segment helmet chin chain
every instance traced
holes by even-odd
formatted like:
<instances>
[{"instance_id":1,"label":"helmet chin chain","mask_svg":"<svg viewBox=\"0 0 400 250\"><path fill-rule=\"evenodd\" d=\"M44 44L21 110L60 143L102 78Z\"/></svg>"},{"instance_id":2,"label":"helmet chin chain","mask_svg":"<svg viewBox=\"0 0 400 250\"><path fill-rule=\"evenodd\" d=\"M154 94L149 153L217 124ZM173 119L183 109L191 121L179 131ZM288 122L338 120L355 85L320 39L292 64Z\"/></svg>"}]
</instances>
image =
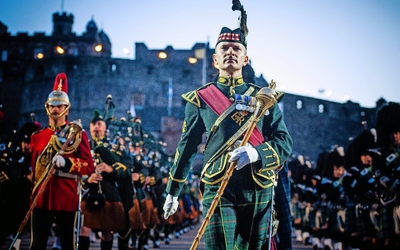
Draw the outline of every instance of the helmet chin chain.
<instances>
[{"instance_id":1,"label":"helmet chin chain","mask_svg":"<svg viewBox=\"0 0 400 250\"><path fill-rule=\"evenodd\" d=\"M71 105L67 105L67 106L63 112L62 111L59 115L55 115L57 116L51 114L48 108L48 104L45 104L45 107L47 115L53 119L57 120L58 119L61 117L69 110L70 106Z\"/></svg>"}]
</instances>

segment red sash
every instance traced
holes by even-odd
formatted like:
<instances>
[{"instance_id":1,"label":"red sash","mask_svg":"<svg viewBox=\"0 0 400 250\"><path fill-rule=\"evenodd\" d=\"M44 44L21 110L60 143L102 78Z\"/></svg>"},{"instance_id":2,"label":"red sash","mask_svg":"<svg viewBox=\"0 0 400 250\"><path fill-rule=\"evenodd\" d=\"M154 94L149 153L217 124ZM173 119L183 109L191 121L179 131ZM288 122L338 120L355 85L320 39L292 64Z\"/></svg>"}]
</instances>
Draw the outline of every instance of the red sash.
<instances>
[{"instance_id":1,"label":"red sash","mask_svg":"<svg viewBox=\"0 0 400 250\"><path fill-rule=\"evenodd\" d=\"M214 84L210 84L209 86L198 91L198 93L200 97L218 116L222 114L232 103ZM259 145L264 142L264 138L261 132L257 126L256 125L249 139L249 143L255 146Z\"/></svg>"}]
</instances>

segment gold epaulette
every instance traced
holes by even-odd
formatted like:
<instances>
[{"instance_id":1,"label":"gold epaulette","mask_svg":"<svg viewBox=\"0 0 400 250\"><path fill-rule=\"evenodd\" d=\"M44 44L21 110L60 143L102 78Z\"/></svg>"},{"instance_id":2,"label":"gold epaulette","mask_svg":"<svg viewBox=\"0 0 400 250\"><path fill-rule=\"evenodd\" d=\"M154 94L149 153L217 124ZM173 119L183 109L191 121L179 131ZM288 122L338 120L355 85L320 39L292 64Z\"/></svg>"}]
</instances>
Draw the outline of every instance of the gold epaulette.
<instances>
[{"instance_id":1,"label":"gold epaulette","mask_svg":"<svg viewBox=\"0 0 400 250\"><path fill-rule=\"evenodd\" d=\"M184 100L188 101L188 102L193 104L198 107L200 107L200 99L197 92L201 89L209 85L213 83L211 81L210 83L208 83L198 89L191 91L188 92L181 95Z\"/></svg>"},{"instance_id":2,"label":"gold epaulette","mask_svg":"<svg viewBox=\"0 0 400 250\"><path fill-rule=\"evenodd\" d=\"M184 100L188 101L188 102L193 104L198 107L200 107L200 102L199 97L197 93L197 90L192 90L194 91L191 91L181 95Z\"/></svg>"}]
</instances>

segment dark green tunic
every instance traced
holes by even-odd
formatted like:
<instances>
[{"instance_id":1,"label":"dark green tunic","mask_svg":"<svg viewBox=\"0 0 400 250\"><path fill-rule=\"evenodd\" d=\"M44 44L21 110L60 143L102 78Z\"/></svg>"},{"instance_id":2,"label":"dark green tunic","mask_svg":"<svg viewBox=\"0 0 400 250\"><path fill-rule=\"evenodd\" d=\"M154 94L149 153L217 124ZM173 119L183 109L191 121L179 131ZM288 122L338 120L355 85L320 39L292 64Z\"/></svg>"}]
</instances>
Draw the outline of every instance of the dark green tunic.
<instances>
[{"instance_id":1,"label":"dark green tunic","mask_svg":"<svg viewBox=\"0 0 400 250\"><path fill-rule=\"evenodd\" d=\"M268 237L269 214L272 197L272 186L275 181L275 169L282 165L290 155L292 148L292 140L288 132L279 106L276 104L268 110L268 114L263 116L256 125L262 133L264 140L260 145L253 145L259 154L261 160L246 166L242 169L234 171L224 192L210 219L209 223L205 230L204 235L207 249L261 249ZM196 153L204 133L206 134L207 142L204 154L204 162L201 180L204 184L204 193L202 198L203 214L207 213L216 194L224 174L229 165L229 153L232 149L231 143L233 134L248 121L252 113L241 112L233 108L219 124L216 129L215 123L219 116L199 97L200 88L183 95L183 98L187 101L181 139L178 145L173 166L170 172L166 192L174 196L179 196L191 169L191 161ZM243 82L241 77L233 80L220 76L217 83L213 83L227 98L232 97L232 93L255 96L261 88L255 85ZM215 154L222 148L229 148L216 157ZM206 84L203 88L208 88L210 84Z\"/></svg>"},{"instance_id":2,"label":"dark green tunic","mask_svg":"<svg viewBox=\"0 0 400 250\"><path fill-rule=\"evenodd\" d=\"M201 142L204 131L209 141L204 152L204 164L206 168L203 171L202 182L208 184L215 184L220 182L227 167L229 158L227 152L217 159L209 164L207 162L221 146L229 140L231 133L227 133L238 125L234 120L235 109L220 125L217 132L210 136L213 125L218 117L216 113L210 109L197 94L199 90L195 90L183 95L183 98L188 101L186 105L184 121L181 138L177 148L174 164L170 172L169 180L166 191L174 196L178 196L188 175L191 165L191 160L197 151L197 147ZM252 178L261 188L266 188L272 185L275 177L274 169L282 165L289 156L292 148L292 140L283 119L282 112L277 104L269 109L269 114L261 118L257 125L264 137L265 142L255 147L261 158L261 164L252 164ZM255 85L243 82L242 77L234 80L236 84L234 90L236 94L244 94L251 86L255 89L250 95L254 97L261 88ZM219 82L213 83L229 98L230 87L228 82L221 82L225 79L220 77ZM252 113L249 113L245 119L249 119Z\"/></svg>"}]
</instances>

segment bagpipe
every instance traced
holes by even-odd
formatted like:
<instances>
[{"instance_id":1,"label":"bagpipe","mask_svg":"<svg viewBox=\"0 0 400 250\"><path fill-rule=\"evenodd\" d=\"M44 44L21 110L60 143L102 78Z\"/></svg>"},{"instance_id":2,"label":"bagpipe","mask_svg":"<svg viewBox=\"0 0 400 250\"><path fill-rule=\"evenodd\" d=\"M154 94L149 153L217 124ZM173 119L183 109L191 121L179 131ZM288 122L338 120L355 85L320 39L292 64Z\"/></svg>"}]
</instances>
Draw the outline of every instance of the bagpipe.
<instances>
[{"instance_id":1,"label":"bagpipe","mask_svg":"<svg viewBox=\"0 0 400 250\"><path fill-rule=\"evenodd\" d=\"M111 187L103 183L108 181L103 178L103 181L99 182L98 185L92 184L88 185L88 191L82 202L82 211L84 212L85 218L84 225L91 228L102 229L110 229L116 231L125 230L126 228L125 222L126 218L123 203L120 201L108 201L105 193L103 189ZM105 138L101 139L97 133L93 138L92 151L95 166L103 162L110 166L114 167L120 160L118 156L112 150L113 144L109 138ZM116 184L114 188L118 188ZM111 218L110 215L114 215Z\"/></svg>"},{"instance_id":2,"label":"bagpipe","mask_svg":"<svg viewBox=\"0 0 400 250\"><path fill-rule=\"evenodd\" d=\"M152 165L157 168L163 173L168 173L170 164L172 166L173 157L168 155L165 151L166 143L159 140L142 126L141 121L139 117L132 117L129 110L127 118L121 117L118 121L115 115L110 116L104 115L105 121L107 125L106 142L102 145L115 154L120 156L127 152L134 158L134 165ZM135 189L135 185L133 185L133 206L128 212L131 229L140 231L149 227L154 227L161 222L158 209L155 202L155 194L150 185L145 184L138 190ZM97 151L102 151L100 147ZM131 169L133 173L135 168ZM115 105L111 108L115 109ZM144 193L144 199L142 196ZM110 117L110 119L105 118Z\"/></svg>"}]
</instances>

